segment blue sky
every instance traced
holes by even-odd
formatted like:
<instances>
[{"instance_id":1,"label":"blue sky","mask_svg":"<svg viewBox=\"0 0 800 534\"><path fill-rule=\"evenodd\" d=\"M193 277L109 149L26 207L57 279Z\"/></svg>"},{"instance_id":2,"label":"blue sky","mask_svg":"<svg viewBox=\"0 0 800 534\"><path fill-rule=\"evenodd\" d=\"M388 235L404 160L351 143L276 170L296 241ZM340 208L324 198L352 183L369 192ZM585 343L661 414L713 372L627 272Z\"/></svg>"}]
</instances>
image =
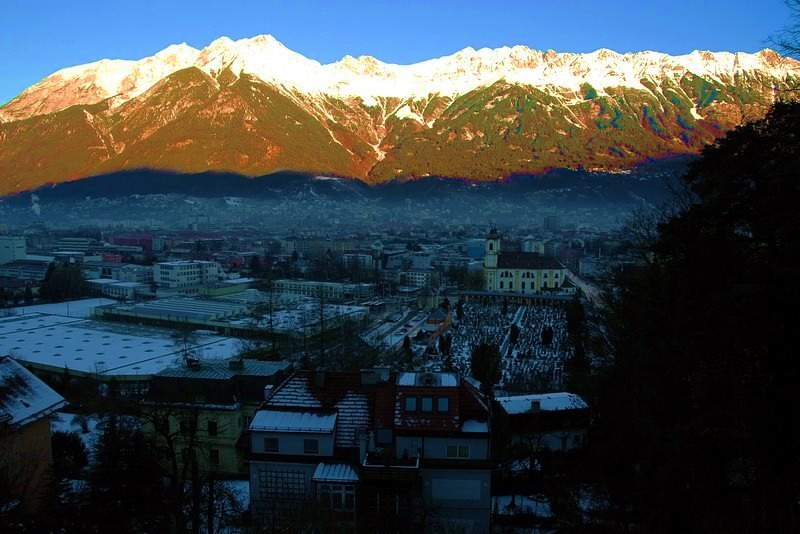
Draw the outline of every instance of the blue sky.
<instances>
[{"instance_id":1,"label":"blue sky","mask_svg":"<svg viewBox=\"0 0 800 534\"><path fill-rule=\"evenodd\" d=\"M234 39L269 33L293 50L326 64L346 55L371 55L387 62L405 64L450 54L468 46L476 48L524 45L537 49L582 53L606 47L621 52L653 50L679 55L696 49L755 52L767 46L767 37L789 23L789 10L781 0L658 0L529 0L461 1L308 0L146 0L119 2L112 0L2 0L0 15L0 103L5 103L27 87L59 69L105 58L136 59L149 56L171 44L185 42L200 49L223 34Z\"/></svg>"}]
</instances>

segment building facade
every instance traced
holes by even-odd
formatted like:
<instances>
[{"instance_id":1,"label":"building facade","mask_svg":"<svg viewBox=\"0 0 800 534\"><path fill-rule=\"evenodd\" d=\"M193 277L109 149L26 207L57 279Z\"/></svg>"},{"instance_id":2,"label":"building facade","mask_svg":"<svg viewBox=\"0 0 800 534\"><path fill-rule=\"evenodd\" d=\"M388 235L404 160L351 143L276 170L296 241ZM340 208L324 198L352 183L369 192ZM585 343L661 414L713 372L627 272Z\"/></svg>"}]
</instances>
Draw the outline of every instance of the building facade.
<instances>
[{"instance_id":1,"label":"building facade","mask_svg":"<svg viewBox=\"0 0 800 534\"><path fill-rule=\"evenodd\" d=\"M0 509L4 512L19 511L24 514L34 513L38 509L47 481L47 472L52 460L50 421L51 415L66 404L65 400L34 375L9 356L1 356L0 361L0 455Z\"/></svg>"},{"instance_id":2,"label":"building facade","mask_svg":"<svg viewBox=\"0 0 800 534\"><path fill-rule=\"evenodd\" d=\"M216 262L188 260L186 261L178 261L155 263L153 270L153 279L155 283L159 288L170 289L180 289L194 287L206 284L215 283L220 281L221 268Z\"/></svg>"},{"instance_id":3,"label":"building facade","mask_svg":"<svg viewBox=\"0 0 800 534\"><path fill-rule=\"evenodd\" d=\"M25 259L27 253L26 240L24 236L1 235L0 238L0 264L5 264L17 260L21 260Z\"/></svg>"},{"instance_id":4,"label":"building facade","mask_svg":"<svg viewBox=\"0 0 800 534\"><path fill-rule=\"evenodd\" d=\"M484 262L484 290L493 292L524 293L535 293L560 289L566 280L566 269L557 259L530 252L501 252L501 240L497 230L492 228L486 240Z\"/></svg>"},{"instance_id":5,"label":"building facade","mask_svg":"<svg viewBox=\"0 0 800 534\"><path fill-rule=\"evenodd\" d=\"M250 424L250 483L251 507L256 521L268 527L289 524L307 510L321 509L337 528L367 532L414 532L459 529L468 532L489 532L491 512L490 416L488 406L481 394L455 373L397 373L384 369L371 369L356 373L298 371L271 394Z\"/></svg>"}]
</instances>

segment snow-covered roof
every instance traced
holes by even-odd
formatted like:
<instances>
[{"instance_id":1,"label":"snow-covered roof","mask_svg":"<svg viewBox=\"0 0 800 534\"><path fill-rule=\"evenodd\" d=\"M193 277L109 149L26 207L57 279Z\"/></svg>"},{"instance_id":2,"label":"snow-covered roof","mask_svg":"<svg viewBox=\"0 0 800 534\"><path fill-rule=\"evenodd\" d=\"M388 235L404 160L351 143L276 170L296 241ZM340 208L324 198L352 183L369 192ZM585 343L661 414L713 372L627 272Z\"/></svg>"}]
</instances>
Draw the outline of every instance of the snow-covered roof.
<instances>
[{"instance_id":1,"label":"snow-covered roof","mask_svg":"<svg viewBox=\"0 0 800 534\"><path fill-rule=\"evenodd\" d=\"M82 373L112 375L151 375L171 366L181 358L183 346L174 339L172 330L119 323L109 323L63 316L40 314L25 314L0 319L0 354L14 353L21 361L57 369L68 368ZM191 346L192 351L199 357L206 359L232 356L238 352L235 339L209 335L197 335Z\"/></svg>"},{"instance_id":2,"label":"snow-covered roof","mask_svg":"<svg viewBox=\"0 0 800 534\"><path fill-rule=\"evenodd\" d=\"M36 313L42 313L54 315L61 315L73 317L89 317L91 310L95 307L105 306L118 303L114 300L105 298L92 298L86 299L76 300L30 306L24 306L13 308L9 308L8 312L13 315L26 315Z\"/></svg>"},{"instance_id":3,"label":"snow-covered roof","mask_svg":"<svg viewBox=\"0 0 800 534\"><path fill-rule=\"evenodd\" d=\"M399 375L397 381L398 386L436 387L458 387L458 375L453 372L433 372L429 373L423 372L404 372Z\"/></svg>"},{"instance_id":4,"label":"snow-covered roof","mask_svg":"<svg viewBox=\"0 0 800 534\"><path fill-rule=\"evenodd\" d=\"M340 415L336 433L335 444L338 447L352 447L356 445L356 435L358 428L367 428L371 426L371 422L368 398L361 394L352 391L348 391L343 399L335 405Z\"/></svg>"},{"instance_id":5,"label":"snow-covered roof","mask_svg":"<svg viewBox=\"0 0 800 534\"><path fill-rule=\"evenodd\" d=\"M65 400L57 393L12 358L4 355L0 360L0 421L15 427L20 427L42 418L54 412L66 404Z\"/></svg>"},{"instance_id":6,"label":"snow-covered roof","mask_svg":"<svg viewBox=\"0 0 800 534\"><path fill-rule=\"evenodd\" d=\"M255 415L249 428L256 431L269 431L315 433L332 433L336 425L337 413L329 413L299 412L288 411L260 410Z\"/></svg>"},{"instance_id":7,"label":"snow-covered roof","mask_svg":"<svg viewBox=\"0 0 800 534\"><path fill-rule=\"evenodd\" d=\"M489 433L488 423L484 421L470 420L465 420L462 425L461 431L465 433Z\"/></svg>"},{"instance_id":8,"label":"snow-covered roof","mask_svg":"<svg viewBox=\"0 0 800 534\"><path fill-rule=\"evenodd\" d=\"M584 400L576 394L564 392L559 393L537 394L522 395L518 396L502 397L496 399L506 412L511 415L517 414L530 413L533 401L538 401L540 411L552 411L584 409L589 407Z\"/></svg>"},{"instance_id":9,"label":"snow-covered roof","mask_svg":"<svg viewBox=\"0 0 800 534\"><path fill-rule=\"evenodd\" d=\"M329 464L319 463L312 477L312 481L323 482L347 482L354 483L359 481L359 477L353 468L346 464Z\"/></svg>"},{"instance_id":10,"label":"snow-covered roof","mask_svg":"<svg viewBox=\"0 0 800 534\"><path fill-rule=\"evenodd\" d=\"M268 401L269 407L289 407L312 408L318 408L322 406L321 402L312 394L309 385L308 377L296 374L278 387Z\"/></svg>"}]
</instances>

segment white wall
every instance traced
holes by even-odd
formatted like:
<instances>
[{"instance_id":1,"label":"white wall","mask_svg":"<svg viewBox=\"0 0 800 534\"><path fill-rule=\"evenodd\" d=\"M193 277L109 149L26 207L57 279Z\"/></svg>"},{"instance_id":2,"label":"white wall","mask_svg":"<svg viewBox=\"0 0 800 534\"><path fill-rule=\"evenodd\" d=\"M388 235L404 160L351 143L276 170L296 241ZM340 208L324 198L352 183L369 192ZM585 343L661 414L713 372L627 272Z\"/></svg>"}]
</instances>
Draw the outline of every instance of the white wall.
<instances>
[{"instance_id":1,"label":"white wall","mask_svg":"<svg viewBox=\"0 0 800 534\"><path fill-rule=\"evenodd\" d=\"M321 433L295 433L252 431L250 435L251 437L251 452L256 453L268 453L265 449L265 438L277 438L279 442L279 448L277 453L271 452L268 454L305 455L310 457L319 456L332 456L334 445L334 435ZM304 439L316 439L319 443L319 451L317 455L304 453Z\"/></svg>"}]
</instances>

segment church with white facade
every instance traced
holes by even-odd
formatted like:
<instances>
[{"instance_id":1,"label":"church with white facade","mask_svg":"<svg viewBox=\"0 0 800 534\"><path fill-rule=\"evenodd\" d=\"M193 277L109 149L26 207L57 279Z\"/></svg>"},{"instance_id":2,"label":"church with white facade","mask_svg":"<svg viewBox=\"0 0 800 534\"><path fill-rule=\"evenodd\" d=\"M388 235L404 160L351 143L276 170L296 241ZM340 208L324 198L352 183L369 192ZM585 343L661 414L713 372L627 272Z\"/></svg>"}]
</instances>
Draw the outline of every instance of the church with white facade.
<instances>
[{"instance_id":1,"label":"church with white facade","mask_svg":"<svg viewBox=\"0 0 800 534\"><path fill-rule=\"evenodd\" d=\"M486 239L484 262L484 291L503 292L522 294L532 294L560 290L566 281L566 267L554 258L545 256L534 252L501 251L501 239L496 228L492 228ZM571 282L567 285L572 286Z\"/></svg>"}]
</instances>

